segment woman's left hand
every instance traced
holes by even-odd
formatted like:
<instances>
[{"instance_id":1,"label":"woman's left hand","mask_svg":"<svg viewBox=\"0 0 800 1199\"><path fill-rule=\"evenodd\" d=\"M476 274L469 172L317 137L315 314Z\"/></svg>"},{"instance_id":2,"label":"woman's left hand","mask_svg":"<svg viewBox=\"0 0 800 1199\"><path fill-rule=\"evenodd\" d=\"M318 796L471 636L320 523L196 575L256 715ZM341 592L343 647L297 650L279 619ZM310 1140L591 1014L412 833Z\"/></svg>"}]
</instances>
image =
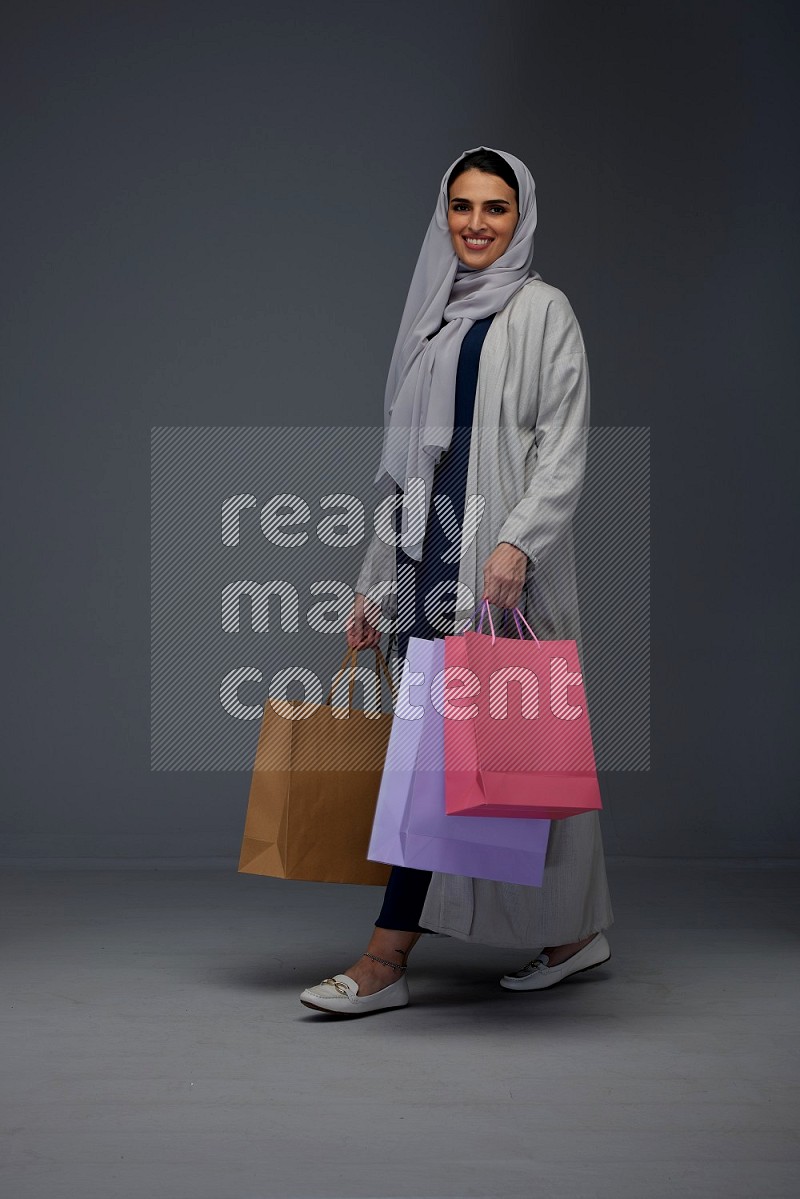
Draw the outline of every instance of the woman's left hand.
<instances>
[{"instance_id":1,"label":"woman's left hand","mask_svg":"<svg viewBox=\"0 0 800 1199\"><path fill-rule=\"evenodd\" d=\"M484 588L482 599L488 599L491 604L501 608L512 608L519 605L527 573L528 557L524 552L509 543L500 542L485 563L483 568Z\"/></svg>"}]
</instances>

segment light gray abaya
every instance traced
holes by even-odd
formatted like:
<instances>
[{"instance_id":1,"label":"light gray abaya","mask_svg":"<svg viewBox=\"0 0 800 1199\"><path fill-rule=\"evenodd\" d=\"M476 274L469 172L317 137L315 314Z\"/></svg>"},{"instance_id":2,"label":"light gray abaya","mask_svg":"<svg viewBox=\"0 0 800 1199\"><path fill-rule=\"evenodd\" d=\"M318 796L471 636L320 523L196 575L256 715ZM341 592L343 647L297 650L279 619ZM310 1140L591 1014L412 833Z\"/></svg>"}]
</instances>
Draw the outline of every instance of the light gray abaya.
<instances>
[{"instance_id":1,"label":"light gray abaya","mask_svg":"<svg viewBox=\"0 0 800 1199\"><path fill-rule=\"evenodd\" d=\"M480 357L467 480L467 496L483 496L486 505L473 536L463 538L458 580L463 592L457 609L467 619L483 594L483 565L500 541L522 548L529 560L521 608L537 635L544 639L575 639L583 662L571 520L583 485L590 406L589 374L583 337L572 307L564 293L533 275L514 290L491 324ZM533 887L434 873L419 922L423 927L469 941L534 950L577 941L613 922L598 813L592 812L552 822L542 887ZM358 592L374 595L386 617L397 619L395 548L374 534L355 585ZM493 608L495 622L503 616Z\"/></svg>"}]
</instances>

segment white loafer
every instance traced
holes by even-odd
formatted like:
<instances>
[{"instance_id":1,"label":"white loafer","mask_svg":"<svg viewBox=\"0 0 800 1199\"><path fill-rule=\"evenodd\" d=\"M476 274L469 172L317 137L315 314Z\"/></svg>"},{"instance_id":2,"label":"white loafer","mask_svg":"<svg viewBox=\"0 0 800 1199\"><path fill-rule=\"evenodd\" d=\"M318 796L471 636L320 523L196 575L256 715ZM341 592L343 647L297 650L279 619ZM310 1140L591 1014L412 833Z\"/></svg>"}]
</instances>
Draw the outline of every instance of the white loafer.
<instances>
[{"instance_id":1,"label":"white loafer","mask_svg":"<svg viewBox=\"0 0 800 1199\"><path fill-rule=\"evenodd\" d=\"M599 931L587 945L560 964L552 966L548 965L548 955L543 953L516 973L503 976L499 984L506 989L521 991L537 990L549 987L574 974L593 968L609 960L611 956L610 947L602 931Z\"/></svg>"},{"instance_id":2,"label":"white loafer","mask_svg":"<svg viewBox=\"0 0 800 1199\"><path fill-rule=\"evenodd\" d=\"M409 994L407 981L404 973L397 981L370 995L359 997L357 981L345 974L337 974L315 986L305 989L300 996L301 1003L312 1009L346 1015L359 1015L386 1009L403 1007L409 1003Z\"/></svg>"}]
</instances>

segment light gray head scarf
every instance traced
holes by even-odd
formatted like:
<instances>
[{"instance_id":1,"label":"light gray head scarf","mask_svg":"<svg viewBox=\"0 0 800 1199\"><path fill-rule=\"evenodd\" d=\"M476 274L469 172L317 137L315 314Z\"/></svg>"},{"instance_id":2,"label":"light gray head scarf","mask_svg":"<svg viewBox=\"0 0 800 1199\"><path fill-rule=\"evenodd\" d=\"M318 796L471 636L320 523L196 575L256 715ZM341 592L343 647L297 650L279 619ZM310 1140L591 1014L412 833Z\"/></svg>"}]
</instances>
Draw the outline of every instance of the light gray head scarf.
<instances>
[{"instance_id":1,"label":"light gray head scarf","mask_svg":"<svg viewBox=\"0 0 800 1199\"><path fill-rule=\"evenodd\" d=\"M532 267L537 215L534 180L524 163L509 153L496 150L513 168L519 187L519 219L508 247L500 257L484 269L465 266L455 253L448 226L448 180L452 170L471 150L466 150L449 167L442 178L437 205L426 234L413 275L394 348L385 390L385 422L383 452L375 481L388 494L395 493L395 482L405 491L408 479L419 478L425 481L425 522L411 521L405 507L401 526L404 553L420 561L435 466L452 439L456 375L461 343L475 321L498 312L529 279L542 277ZM438 332L444 318L448 323Z\"/></svg>"}]
</instances>

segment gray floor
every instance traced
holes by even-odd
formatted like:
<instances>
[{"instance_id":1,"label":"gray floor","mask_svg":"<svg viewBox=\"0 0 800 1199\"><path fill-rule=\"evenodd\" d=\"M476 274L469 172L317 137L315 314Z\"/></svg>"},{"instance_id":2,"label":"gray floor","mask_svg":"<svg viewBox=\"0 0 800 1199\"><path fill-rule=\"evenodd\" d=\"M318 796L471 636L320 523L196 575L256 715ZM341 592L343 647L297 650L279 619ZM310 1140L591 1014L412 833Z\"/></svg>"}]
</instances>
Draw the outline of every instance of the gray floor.
<instances>
[{"instance_id":1,"label":"gray floor","mask_svg":"<svg viewBox=\"0 0 800 1199\"><path fill-rule=\"evenodd\" d=\"M608 859L614 911L611 963L537 995L505 993L497 984L499 973L522 964L526 955L436 938L420 944L410 976L413 1005L348 1023L311 1013L296 1001L301 987L348 965L375 915L378 890L273 881L222 869L6 869L3 884L4 1096L2 1194L17 1199L202 1199L530 1196L601 1199L660 1196L782 1199L799 1194L797 1093L798 965L795 864Z\"/></svg>"}]
</instances>

